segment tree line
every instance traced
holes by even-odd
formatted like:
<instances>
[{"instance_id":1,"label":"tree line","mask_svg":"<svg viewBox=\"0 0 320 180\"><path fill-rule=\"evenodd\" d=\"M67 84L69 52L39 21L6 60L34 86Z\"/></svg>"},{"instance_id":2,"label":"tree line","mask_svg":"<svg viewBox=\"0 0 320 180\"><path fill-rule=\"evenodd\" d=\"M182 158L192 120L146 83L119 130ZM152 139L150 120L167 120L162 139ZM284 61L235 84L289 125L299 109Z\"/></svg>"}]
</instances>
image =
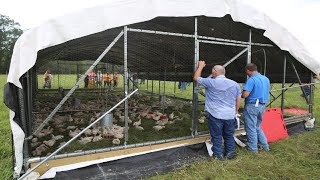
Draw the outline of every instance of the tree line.
<instances>
[{"instance_id":1,"label":"tree line","mask_svg":"<svg viewBox=\"0 0 320 180\"><path fill-rule=\"evenodd\" d=\"M20 36L23 32L20 27L20 24L7 16L0 14L0 74L7 74L9 70L11 58L14 46L15 43Z\"/></svg>"}]
</instances>

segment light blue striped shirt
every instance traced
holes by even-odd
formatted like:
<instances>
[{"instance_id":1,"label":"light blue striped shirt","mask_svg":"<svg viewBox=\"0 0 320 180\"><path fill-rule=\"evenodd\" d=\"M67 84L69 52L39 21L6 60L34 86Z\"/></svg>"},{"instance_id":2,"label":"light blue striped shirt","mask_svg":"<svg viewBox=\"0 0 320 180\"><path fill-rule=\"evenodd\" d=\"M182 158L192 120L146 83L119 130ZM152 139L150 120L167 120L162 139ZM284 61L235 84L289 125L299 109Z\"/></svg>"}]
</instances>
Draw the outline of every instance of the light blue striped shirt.
<instances>
[{"instance_id":1,"label":"light blue striped shirt","mask_svg":"<svg viewBox=\"0 0 320 180\"><path fill-rule=\"evenodd\" d=\"M227 78L223 75L220 75L215 78L205 78L199 77L197 80L198 83L204 86L206 90L205 107L205 111L209 112L212 116L219 119L223 119L227 120L236 118L235 117L236 111L236 98L241 95L240 87L238 83L232 80Z\"/></svg>"}]
</instances>

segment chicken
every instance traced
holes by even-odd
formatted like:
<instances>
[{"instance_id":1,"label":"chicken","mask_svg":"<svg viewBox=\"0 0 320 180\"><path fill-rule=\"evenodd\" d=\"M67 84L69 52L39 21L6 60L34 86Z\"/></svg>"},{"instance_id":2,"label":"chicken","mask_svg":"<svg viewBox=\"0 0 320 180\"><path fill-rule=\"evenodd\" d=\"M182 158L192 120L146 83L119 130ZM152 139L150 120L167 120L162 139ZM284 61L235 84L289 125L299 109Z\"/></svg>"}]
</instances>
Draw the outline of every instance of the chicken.
<instances>
[{"instance_id":1,"label":"chicken","mask_svg":"<svg viewBox=\"0 0 320 180\"><path fill-rule=\"evenodd\" d=\"M100 131L100 127L97 127L92 129L92 134L96 136Z\"/></svg>"},{"instance_id":2,"label":"chicken","mask_svg":"<svg viewBox=\"0 0 320 180\"><path fill-rule=\"evenodd\" d=\"M161 115L157 115L159 116L153 116L153 119L157 121L159 120Z\"/></svg>"},{"instance_id":3,"label":"chicken","mask_svg":"<svg viewBox=\"0 0 320 180\"><path fill-rule=\"evenodd\" d=\"M42 144L33 151L32 152L33 156L41 156L42 153L48 150L48 147L44 144Z\"/></svg>"},{"instance_id":4,"label":"chicken","mask_svg":"<svg viewBox=\"0 0 320 180\"><path fill-rule=\"evenodd\" d=\"M139 119L140 120L135 122L134 121L133 126L140 126L141 124L141 119Z\"/></svg>"},{"instance_id":5,"label":"chicken","mask_svg":"<svg viewBox=\"0 0 320 180\"><path fill-rule=\"evenodd\" d=\"M93 137L92 141L95 142L99 141L103 139L101 133L100 135L96 136Z\"/></svg>"},{"instance_id":6,"label":"chicken","mask_svg":"<svg viewBox=\"0 0 320 180\"><path fill-rule=\"evenodd\" d=\"M98 113L94 112L94 117L96 118L100 117L101 113Z\"/></svg>"},{"instance_id":7,"label":"chicken","mask_svg":"<svg viewBox=\"0 0 320 180\"><path fill-rule=\"evenodd\" d=\"M121 141L118 139L113 139L112 143L114 144L112 145L119 145Z\"/></svg>"},{"instance_id":8,"label":"chicken","mask_svg":"<svg viewBox=\"0 0 320 180\"><path fill-rule=\"evenodd\" d=\"M124 134L123 133L119 133L117 131L114 135L115 138L119 139L123 139L124 138Z\"/></svg>"},{"instance_id":9,"label":"chicken","mask_svg":"<svg viewBox=\"0 0 320 180\"><path fill-rule=\"evenodd\" d=\"M93 137L83 137L79 140L77 141L80 142L82 144L86 144L92 141L93 139Z\"/></svg>"},{"instance_id":10,"label":"chicken","mask_svg":"<svg viewBox=\"0 0 320 180\"><path fill-rule=\"evenodd\" d=\"M174 112L173 112L169 114L169 118L171 121L174 117Z\"/></svg>"},{"instance_id":11,"label":"chicken","mask_svg":"<svg viewBox=\"0 0 320 180\"><path fill-rule=\"evenodd\" d=\"M206 117L202 116L202 117L198 119L200 120L198 120L200 124L203 124L205 121Z\"/></svg>"},{"instance_id":12,"label":"chicken","mask_svg":"<svg viewBox=\"0 0 320 180\"><path fill-rule=\"evenodd\" d=\"M69 126L68 125L67 130L73 130L77 128L77 126Z\"/></svg>"},{"instance_id":13,"label":"chicken","mask_svg":"<svg viewBox=\"0 0 320 180\"><path fill-rule=\"evenodd\" d=\"M52 135L52 139L59 140L64 138L64 136L63 135L59 135L55 136L52 134L51 137Z\"/></svg>"},{"instance_id":14,"label":"chicken","mask_svg":"<svg viewBox=\"0 0 320 180\"><path fill-rule=\"evenodd\" d=\"M72 131L70 129L69 134L70 137L74 137L81 132L78 128L76 130Z\"/></svg>"},{"instance_id":15,"label":"chicken","mask_svg":"<svg viewBox=\"0 0 320 180\"><path fill-rule=\"evenodd\" d=\"M91 136L92 134L92 130L90 129L88 129L84 132L85 136Z\"/></svg>"},{"instance_id":16,"label":"chicken","mask_svg":"<svg viewBox=\"0 0 320 180\"><path fill-rule=\"evenodd\" d=\"M155 131L160 131L160 130L165 128L165 126L164 126L156 125L158 126L153 126L153 129L157 130Z\"/></svg>"},{"instance_id":17,"label":"chicken","mask_svg":"<svg viewBox=\"0 0 320 180\"><path fill-rule=\"evenodd\" d=\"M68 122L73 122L74 121L71 115L71 113L68 118Z\"/></svg>"},{"instance_id":18,"label":"chicken","mask_svg":"<svg viewBox=\"0 0 320 180\"><path fill-rule=\"evenodd\" d=\"M141 131L145 129L141 126L135 126L135 130L136 129Z\"/></svg>"},{"instance_id":19,"label":"chicken","mask_svg":"<svg viewBox=\"0 0 320 180\"><path fill-rule=\"evenodd\" d=\"M55 139L51 139L47 141L43 141L44 144L50 147L51 147L55 144L56 140Z\"/></svg>"},{"instance_id":20,"label":"chicken","mask_svg":"<svg viewBox=\"0 0 320 180\"><path fill-rule=\"evenodd\" d=\"M174 124L175 122L175 120L171 121L168 121L168 124Z\"/></svg>"},{"instance_id":21,"label":"chicken","mask_svg":"<svg viewBox=\"0 0 320 180\"><path fill-rule=\"evenodd\" d=\"M41 143L39 142L32 142L31 145L32 149L33 148L39 145Z\"/></svg>"}]
</instances>

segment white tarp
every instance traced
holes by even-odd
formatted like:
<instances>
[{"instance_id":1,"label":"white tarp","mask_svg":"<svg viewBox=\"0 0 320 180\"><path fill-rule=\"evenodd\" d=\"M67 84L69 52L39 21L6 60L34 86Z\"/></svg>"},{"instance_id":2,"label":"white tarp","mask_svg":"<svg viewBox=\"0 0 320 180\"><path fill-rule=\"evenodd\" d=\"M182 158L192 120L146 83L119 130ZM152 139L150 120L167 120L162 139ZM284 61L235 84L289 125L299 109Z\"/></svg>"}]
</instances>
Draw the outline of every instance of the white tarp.
<instances>
[{"instance_id":1,"label":"white tarp","mask_svg":"<svg viewBox=\"0 0 320 180\"><path fill-rule=\"evenodd\" d=\"M7 81L21 88L19 78L31 68L36 62L38 51L45 48L63 43L70 40L103 31L112 28L150 20L158 16L169 17L196 16L222 17L229 13L233 20L241 22L253 27L265 30L264 36L268 37L272 41L280 48L287 51L300 62L316 74L320 74L320 60L313 57L296 38L292 35L283 27L271 19L266 15L239 0L138 0L110 0L107 4L85 9L81 11L54 19L52 19L34 28L27 31L20 37L15 45L11 61L10 69ZM22 147L23 137L21 133L17 134L15 128L11 122L14 137L14 141L16 152L17 167L15 168L16 173L20 173L22 162ZM10 116L11 121L13 116Z\"/></svg>"}]
</instances>

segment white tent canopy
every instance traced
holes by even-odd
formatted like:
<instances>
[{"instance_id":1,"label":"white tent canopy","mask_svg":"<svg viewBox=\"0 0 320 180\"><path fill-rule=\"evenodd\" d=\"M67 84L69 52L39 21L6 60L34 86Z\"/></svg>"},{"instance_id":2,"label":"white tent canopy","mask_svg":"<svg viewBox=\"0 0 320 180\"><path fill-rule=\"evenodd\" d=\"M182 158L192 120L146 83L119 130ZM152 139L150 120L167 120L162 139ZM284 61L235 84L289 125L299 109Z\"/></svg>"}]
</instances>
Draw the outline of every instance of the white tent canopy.
<instances>
[{"instance_id":1,"label":"white tent canopy","mask_svg":"<svg viewBox=\"0 0 320 180\"><path fill-rule=\"evenodd\" d=\"M263 13L255 9L239 0L186 0L182 1L162 0L113 0L106 4L87 9L65 16L50 20L36 27L25 32L18 40L15 45L11 61L10 69L7 81L22 89L19 78L36 64L37 56L38 51L50 47L75 39L117 27L148 21L157 17L191 17L195 16L218 17L223 17L229 14L234 21L243 23L254 28L265 30L264 36L268 38L281 49L289 52L294 58L313 72L318 75L320 74L320 60L314 58L300 42L283 27ZM23 160L22 155L22 147L24 136L19 126L13 120L15 113L10 110L10 120L14 137L16 162L15 173L19 174L21 169Z\"/></svg>"}]
</instances>

